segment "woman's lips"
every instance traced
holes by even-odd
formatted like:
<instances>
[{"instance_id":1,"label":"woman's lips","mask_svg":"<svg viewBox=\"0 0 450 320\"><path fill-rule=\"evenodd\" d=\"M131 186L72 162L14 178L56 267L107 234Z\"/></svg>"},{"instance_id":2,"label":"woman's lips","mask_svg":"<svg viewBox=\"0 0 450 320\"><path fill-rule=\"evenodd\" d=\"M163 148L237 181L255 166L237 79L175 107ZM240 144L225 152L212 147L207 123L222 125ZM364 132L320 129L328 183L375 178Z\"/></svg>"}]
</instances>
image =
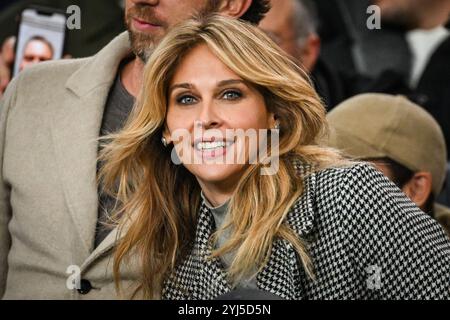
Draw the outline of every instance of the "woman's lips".
<instances>
[{"instance_id":1,"label":"woman's lips","mask_svg":"<svg viewBox=\"0 0 450 320\"><path fill-rule=\"evenodd\" d=\"M234 145L234 141L217 141L211 140L213 141L196 141L193 146L195 151L201 158L206 160L209 159L213 159L225 156L227 152L227 149Z\"/></svg>"}]
</instances>

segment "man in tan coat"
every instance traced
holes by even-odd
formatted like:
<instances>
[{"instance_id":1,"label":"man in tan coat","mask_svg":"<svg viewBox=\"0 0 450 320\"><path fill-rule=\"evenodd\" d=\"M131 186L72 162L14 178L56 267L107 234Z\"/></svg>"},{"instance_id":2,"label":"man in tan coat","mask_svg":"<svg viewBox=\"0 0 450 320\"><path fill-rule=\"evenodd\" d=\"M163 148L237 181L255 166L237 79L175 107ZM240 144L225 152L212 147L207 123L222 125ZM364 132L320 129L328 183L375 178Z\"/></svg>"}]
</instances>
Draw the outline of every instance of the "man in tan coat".
<instances>
[{"instance_id":1,"label":"man in tan coat","mask_svg":"<svg viewBox=\"0 0 450 320\"><path fill-rule=\"evenodd\" d=\"M108 199L98 192L96 183L98 146L98 136L121 128L140 86L144 64L155 46L172 26L196 13L213 11L232 17L241 17L256 24L269 7L266 0L221 0L217 1L197 0L182 1L174 0L126 0L126 19L129 35L121 34L95 56L83 59L43 63L24 71L10 84L0 106L0 297L7 299L112 299L117 297L112 276L112 255L115 242L120 235L116 230L105 232L100 222L108 220L102 207L109 208ZM122 267L122 287L132 290L137 276L136 264Z\"/></svg>"}]
</instances>

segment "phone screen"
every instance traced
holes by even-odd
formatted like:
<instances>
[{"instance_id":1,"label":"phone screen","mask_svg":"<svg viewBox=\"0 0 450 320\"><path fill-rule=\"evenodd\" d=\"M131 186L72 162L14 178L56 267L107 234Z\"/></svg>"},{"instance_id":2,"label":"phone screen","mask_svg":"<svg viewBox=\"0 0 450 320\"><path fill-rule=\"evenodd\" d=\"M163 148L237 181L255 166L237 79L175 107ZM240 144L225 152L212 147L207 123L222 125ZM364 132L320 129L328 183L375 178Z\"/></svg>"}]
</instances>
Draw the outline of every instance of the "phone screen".
<instances>
[{"instance_id":1,"label":"phone screen","mask_svg":"<svg viewBox=\"0 0 450 320\"><path fill-rule=\"evenodd\" d=\"M50 60L61 59L63 55L65 37L66 23L66 16L62 13L49 9L28 8L22 12L18 35L17 39L15 60L13 74L16 75L26 67L35 63Z\"/></svg>"}]
</instances>

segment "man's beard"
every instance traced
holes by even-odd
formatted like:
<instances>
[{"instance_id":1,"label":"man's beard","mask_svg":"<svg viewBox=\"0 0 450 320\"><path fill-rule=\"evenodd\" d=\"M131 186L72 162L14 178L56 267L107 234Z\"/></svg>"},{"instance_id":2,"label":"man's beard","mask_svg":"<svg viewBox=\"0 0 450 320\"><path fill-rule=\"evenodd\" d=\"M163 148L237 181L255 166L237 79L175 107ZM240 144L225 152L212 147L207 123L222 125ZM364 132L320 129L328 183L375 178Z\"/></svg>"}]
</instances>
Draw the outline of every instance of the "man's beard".
<instances>
[{"instance_id":1,"label":"man's beard","mask_svg":"<svg viewBox=\"0 0 450 320\"><path fill-rule=\"evenodd\" d=\"M133 31L132 28L133 18L137 18L143 21L150 22L159 25L162 29L166 29L166 25L156 17L152 8L147 5L137 4L128 10L125 17L125 22L128 32L132 50L135 55L140 58L143 62L147 62L151 54L156 46L160 41L159 37L155 36L155 35L137 31Z\"/></svg>"},{"instance_id":2,"label":"man's beard","mask_svg":"<svg viewBox=\"0 0 450 320\"><path fill-rule=\"evenodd\" d=\"M151 54L156 46L156 42L153 36L144 33L134 32L128 28L128 32L132 50L134 54L138 57L145 63L149 60Z\"/></svg>"},{"instance_id":3,"label":"man's beard","mask_svg":"<svg viewBox=\"0 0 450 320\"><path fill-rule=\"evenodd\" d=\"M155 14L151 6L142 4L137 4L128 10L125 17L125 22L128 32L132 50L134 54L138 57L146 64L155 48L162 39L162 36L156 36L152 34L148 34L143 32L133 31L132 28L133 18L137 18L144 21L159 25L162 30L166 33L170 27L165 22L160 20ZM199 14L204 15L217 11L218 1L206 1L205 7L200 10Z\"/></svg>"}]
</instances>

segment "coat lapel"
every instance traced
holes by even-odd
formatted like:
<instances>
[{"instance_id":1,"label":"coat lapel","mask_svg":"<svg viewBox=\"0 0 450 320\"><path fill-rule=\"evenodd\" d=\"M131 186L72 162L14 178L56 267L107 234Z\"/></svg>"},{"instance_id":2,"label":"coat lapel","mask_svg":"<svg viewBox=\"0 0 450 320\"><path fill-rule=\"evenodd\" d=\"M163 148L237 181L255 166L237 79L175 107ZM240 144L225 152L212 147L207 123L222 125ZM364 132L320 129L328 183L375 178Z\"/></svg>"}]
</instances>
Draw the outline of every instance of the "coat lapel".
<instances>
[{"instance_id":1,"label":"coat lapel","mask_svg":"<svg viewBox=\"0 0 450 320\"><path fill-rule=\"evenodd\" d=\"M64 192L66 202L74 224L78 232L87 257L92 252L98 213L98 199L96 179L98 148L98 140L104 107L111 86L115 78L120 61L130 53L127 34L121 34L95 56L89 60L69 78L65 87L69 91L67 100L61 102L61 107L57 109L52 120L52 134Z\"/></svg>"},{"instance_id":2,"label":"coat lapel","mask_svg":"<svg viewBox=\"0 0 450 320\"><path fill-rule=\"evenodd\" d=\"M170 300L209 300L226 293L230 291L230 287L226 279L226 276L219 258L209 259L212 249L210 241L214 225L211 211L207 207L203 201L200 207L194 245L192 251L188 256L167 279L164 285L163 298Z\"/></svg>"},{"instance_id":3,"label":"coat lapel","mask_svg":"<svg viewBox=\"0 0 450 320\"><path fill-rule=\"evenodd\" d=\"M257 279L258 287L262 290L276 295L284 299L292 300L305 299L305 291L303 287L304 280L307 276L301 264L301 262L293 246L285 240L277 240L273 246L271 256L265 268L258 274ZM315 184L316 176L312 174L311 167L304 165L299 162L295 164L299 174L303 177L304 191L302 195L291 209L287 216L287 222L292 229L297 233L298 237L308 242L308 239L311 235L314 227L314 206Z\"/></svg>"},{"instance_id":4,"label":"coat lapel","mask_svg":"<svg viewBox=\"0 0 450 320\"><path fill-rule=\"evenodd\" d=\"M108 235L89 256L85 261L81 267L81 271L83 272L88 269L93 262L98 258L102 256L114 248L115 245L126 233L128 225L124 225L122 229L120 229L117 227L112 230Z\"/></svg>"}]
</instances>

